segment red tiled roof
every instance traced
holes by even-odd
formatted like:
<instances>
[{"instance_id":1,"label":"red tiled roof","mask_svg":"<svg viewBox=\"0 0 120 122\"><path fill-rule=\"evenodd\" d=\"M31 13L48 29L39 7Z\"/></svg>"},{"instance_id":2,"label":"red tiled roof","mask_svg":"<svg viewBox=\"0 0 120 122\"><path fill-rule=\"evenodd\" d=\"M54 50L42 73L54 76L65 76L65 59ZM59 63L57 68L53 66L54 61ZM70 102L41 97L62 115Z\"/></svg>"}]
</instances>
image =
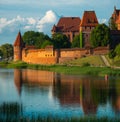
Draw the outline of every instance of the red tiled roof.
<instances>
[{"instance_id":1,"label":"red tiled roof","mask_svg":"<svg viewBox=\"0 0 120 122\"><path fill-rule=\"evenodd\" d=\"M56 27L55 24L52 29L52 31L59 32L73 31L71 32L79 31L80 23L81 21L79 17L64 17L60 18L60 19Z\"/></svg>"},{"instance_id":2,"label":"red tiled roof","mask_svg":"<svg viewBox=\"0 0 120 122\"><path fill-rule=\"evenodd\" d=\"M14 43L14 46L23 46L23 41L22 40L21 33L19 32Z\"/></svg>"},{"instance_id":3,"label":"red tiled roof","mask_svg":"<svg viewBox=\"0 0 120 122\"><path fill-rule=\"evenodd\" d=\"M97 25L98 25L98 21L96 16L95 11L84 11L84 12L81 22L81 26L93 26L93 27Z\"/></svg>"}]
</instances>

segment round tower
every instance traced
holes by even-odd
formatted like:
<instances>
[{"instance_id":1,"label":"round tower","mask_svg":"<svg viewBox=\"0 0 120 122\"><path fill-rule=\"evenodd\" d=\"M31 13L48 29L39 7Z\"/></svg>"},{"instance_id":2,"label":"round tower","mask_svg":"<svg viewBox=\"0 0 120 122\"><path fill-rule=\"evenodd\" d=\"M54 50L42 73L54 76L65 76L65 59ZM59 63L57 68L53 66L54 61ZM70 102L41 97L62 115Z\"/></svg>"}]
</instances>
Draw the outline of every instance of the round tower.
<instances>
[{"instance_id":1,"label":"round tower","mask_svg":"<svg viewBox=\"0 0 120 122\"><path fill-rule=\"evenodd\" d=\"M19 32L14 43L14 61L22 60L22 50L24 46L24 44L22 38L21 33Z\"/></svg>"}]
</instances>

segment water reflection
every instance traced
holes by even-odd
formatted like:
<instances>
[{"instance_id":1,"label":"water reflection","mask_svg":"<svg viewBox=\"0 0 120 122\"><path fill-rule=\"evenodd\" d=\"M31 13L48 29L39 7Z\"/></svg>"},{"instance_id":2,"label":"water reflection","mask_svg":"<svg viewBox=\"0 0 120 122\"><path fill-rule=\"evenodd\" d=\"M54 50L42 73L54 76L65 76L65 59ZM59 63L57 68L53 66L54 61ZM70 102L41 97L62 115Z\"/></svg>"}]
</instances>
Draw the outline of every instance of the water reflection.
<instances>
[{"instance_id":1,"label":"water reflection","mask_svg":"<svg viewBox=\"0 0 120 122\"><path fill-rule=\"evenodd\" d=\"M85 115L89 115L93 114L97 116L101 116L102 114L106 115L111 113L116 116L120 113L120 84L119 79L111 78L107 81L102 77L81 76L75 75L68 75L60 74L53 72L43 71L33 70L29 70L25 69L25 70L14 69L14 83L16 87L18 93L21 98L22 103L24 107L23 113L25 113L29 114L31 110L33 114L34 113L41 113L46 114L47 112L51 114L59 112L61 115L67 112L70 116L74 115L75 117L75 114L83 116L83 114Z\"/></svg>"}]
</instances>

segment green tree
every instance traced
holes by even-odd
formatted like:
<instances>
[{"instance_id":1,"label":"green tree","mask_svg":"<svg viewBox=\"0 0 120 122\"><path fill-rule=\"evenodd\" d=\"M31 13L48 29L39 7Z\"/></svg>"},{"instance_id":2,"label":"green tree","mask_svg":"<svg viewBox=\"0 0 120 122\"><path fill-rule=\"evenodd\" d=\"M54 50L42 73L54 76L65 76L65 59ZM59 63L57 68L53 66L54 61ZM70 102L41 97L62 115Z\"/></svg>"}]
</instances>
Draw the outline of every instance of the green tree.
<instances>
[{"instance_id":1,"label":"green tree","mask_svg":"<svg viewBox=\"0 0 120 122\"><path fill-rule=\"evenodd\" d=\"M42 43L41 48L44 48L49 45L53 45L51 41L47 40L46 40Z\"/></svg>"},{"instance_id":2,"label":"green tree","mask_svg":"<svg viewBox=\"0 0 120 122\"><path fill-rule=\"evenodd\" d=\"M108 26L104 24L100 24L94 28L91 33L90 40L92 46L94 47L103 46L107 46L110 42L111 38L110 37L110 30Z\"/></svg>"},{"instance_id":3,"label":"green tree","mask_svg":"<svg viewBox=\"0 0 120 122\"><path fill-rule=\"evenodd\" d=\"M7 43L5 44L4 44L0 46L1 54L3 59L10 59L8 58L13 57L13 45Z\"/></svg>"},{"instance_id":4,"label":"green tree","mask_svg":"<svg viewBox=\"0 0 120 122\"><path fill-rule=\"evenodd\" d=\"M112 18L114 17L110 17L109 22L108 20L109 28L112 30L117 30L117 26L114 19Z\"/></svg>"},{"instance_id":5,"label":"green tree","mask_svg":"<svg viewBox=\"0 0 120 122\"><path fill-rule=\"evenodd\" d=\"M41 47L45 40L52 40L48 37L50 36L44 35L44 33L40 32L28 31L24 33L23 37L23 41L24 41L26 45L33 45L37 47L37 48L41 48Z\"/></svg>"},{"instance_id":6,"label":"green tree","mask_svg":"<svg viewBox=\"0 0 120 122\"><path fill-rule=\"evenodd\" d=\"M80 45L80 35L76 35L73 39L72 43L72 47L78 47L79 49Z\"/></svg>"},{"instance_id":7,"label":"green tree","mask_svg":"<svg viewBox=\"0 0 120 122\"><path fill-rule=\"evenodd\" d=\"M112 59L116 56L116 52L114 50L110 50L108 56L109 54L109 58Z\"/></svg>"},{"instance_id":8,"label":"green tree","mask_svg":"<svg viewBox=\"0 0 120 122\"><path fill-rule=\"evenodd\" d=\"M120 57L120 44L118 44L115 49L116 56Z\"/></svg>"},{"instance_id":9,"label":"green tree","mask_svg":"<svg viewBox=\"0 0 120 122\"><path fill-rule=\"evenodd\" d=\"M54 35L53 33L52 39L54 47L59 49L62 48L70 48L71 46L71 44L66 35L64 35L60 33L55 33Z\"/></svg>"},{"instance_id":10,"label":"green tree","mask_svg":"<svg viewBox=\"0 0 120 122\"><path fill-rule=\"evenodd\" d=\"M0 50L0 59L4 58L3 57L3 53L1 49Z\"/></svg>"},{"instance_id":11,"label":"green tree","mask_svg":"<svg viewBox=\"0 0 120 122\"><path fill-rule=\"evenodd\" d=\"M80 48L84 47L83 46L83 35L81 31L80 33Z\"/></svg>"}]
</instances>

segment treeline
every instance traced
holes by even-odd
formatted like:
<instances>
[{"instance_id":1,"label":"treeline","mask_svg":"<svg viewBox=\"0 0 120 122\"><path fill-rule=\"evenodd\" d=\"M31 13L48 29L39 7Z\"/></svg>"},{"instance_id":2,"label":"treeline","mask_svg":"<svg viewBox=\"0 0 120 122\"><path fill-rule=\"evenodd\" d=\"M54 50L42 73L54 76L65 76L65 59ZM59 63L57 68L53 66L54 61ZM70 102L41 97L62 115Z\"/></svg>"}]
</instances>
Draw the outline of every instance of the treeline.
<instances>
[{"instance_id":1,"label":"treeline","mask_svg":"<svg viewBox=\"0 0 120 122\"><path fill-rule=\"evenodd\" d=\"M28 31L24 33L23 38L24 43L28 46L33 45L37 48L44 48L48 45L53 45L55 49L56 48L69 48L71 47L71 43L70 43L68 38L64 35L60 33L58 33L54 34L51 38L47 35L45 35L45 34L41 32Z\"/></svg>"},{"instance_id":2,"label":"treeline","mask_svg":"<svg viewBox=\"0 0 120 122\"><path fill-rule=\"evenodd\" d=\"M0 48L0 60L9 61L7 60L12 60L13 58L13 45L11 44L6 43L6 44L1 45Z\"/></svg>"}]
</instances>

